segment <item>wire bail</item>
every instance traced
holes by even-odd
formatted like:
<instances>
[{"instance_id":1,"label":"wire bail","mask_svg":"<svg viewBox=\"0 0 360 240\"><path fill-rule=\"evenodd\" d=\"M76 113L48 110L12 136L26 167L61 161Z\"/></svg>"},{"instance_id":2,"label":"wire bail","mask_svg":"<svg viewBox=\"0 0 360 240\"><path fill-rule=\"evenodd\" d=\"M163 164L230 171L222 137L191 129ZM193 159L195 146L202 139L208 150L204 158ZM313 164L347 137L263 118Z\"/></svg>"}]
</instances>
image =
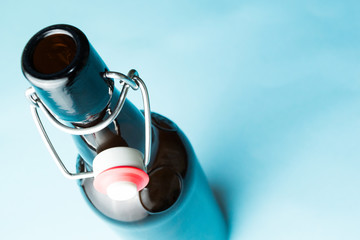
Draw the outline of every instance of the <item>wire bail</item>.
<instances>
[{"instance_id":1,"label":"wire bail","mask_svg":"<svg viewBox=\"0 0 360 240\"><path fill-rule=\"evenodd\" d=\"M37 109L40 108L47 118L54 126L62 131L72 135L88 135L100 131L105 128L115 120L119 114L124 104L129 87L137 91L140 87L143 102L145 123L145 139L144 162L145 169L150 162L151 144L151 117L149 95L145 84L136 70L132 69L127 75L117 72L107 71L103 73L103 77L106 78L118 79L121 85L123 85L118 101L114 110L106 119L91 127L70 127L65 125L55 118L37 95L33 86L26 90L25 94L30 102L30 109L36 126L42 138L42 139L56 164L65 177L72 179L81 179L94 177L94 172L89 172L71 173L64 164L57 153L42 123Z\"/></svg>"}]
</instances>

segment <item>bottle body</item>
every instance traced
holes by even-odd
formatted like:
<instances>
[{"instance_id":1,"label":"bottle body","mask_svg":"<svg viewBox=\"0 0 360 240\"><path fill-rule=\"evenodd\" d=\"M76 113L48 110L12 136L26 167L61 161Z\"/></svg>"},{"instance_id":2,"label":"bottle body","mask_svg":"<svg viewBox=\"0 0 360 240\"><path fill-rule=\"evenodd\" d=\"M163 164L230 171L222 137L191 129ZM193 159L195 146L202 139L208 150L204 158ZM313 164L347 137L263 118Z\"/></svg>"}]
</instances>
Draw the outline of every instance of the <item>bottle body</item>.
<instances>
[{"instance_id":1,"label":"bottle body","mask_svg":"<svg viewBox=\"0 0 360 240\"><path fill-rule=\"evenodd\" d=\"M115 203L110 200L98 199L93 194L92 179L79 180L79 184L81 191L91 208L113 228L124 239L215 239L219 240L226 239L226 228L224 219L193 150L187 138L177 126L169 120L160 115L153 113L152 117L153 127L153 151L151 163L148 169L150 180L149 185L139 193L137 197L124 202ZM152 192L162 192L161 196L155 196ZM157 124L162 121L162 125ZM147 195L151 195L150 200ZM107 206L106 210L102 206Z\"/></svg>"}]
</instances>

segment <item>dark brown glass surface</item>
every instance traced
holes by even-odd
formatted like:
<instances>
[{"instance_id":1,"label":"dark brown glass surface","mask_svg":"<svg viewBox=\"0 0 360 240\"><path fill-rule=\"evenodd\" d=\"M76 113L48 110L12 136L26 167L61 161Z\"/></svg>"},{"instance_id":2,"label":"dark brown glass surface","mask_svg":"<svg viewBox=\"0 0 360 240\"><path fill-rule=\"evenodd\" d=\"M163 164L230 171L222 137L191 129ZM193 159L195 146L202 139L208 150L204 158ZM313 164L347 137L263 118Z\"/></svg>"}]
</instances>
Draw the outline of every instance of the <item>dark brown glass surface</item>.
<instances>
[{"instance_id":1,"label":"dark brown glass surface","mask_svg":"<svg viewBox=\"0 0 360 240\"><path fill-rule=\"evenodd\" d=\"M33 54L33 65L34 69L41 73L46 74L50 74L58 72L65 68L71 63L75 56L76 52L76 45L73 39L69 36L65 34L54 34L41 39L35 48Z\"/></svg>"},{"instance_id":2,"label":"dark brown glass surface","mask_svg":"<svg viewBox=\"0 0 360 240\"><path fill-rule=\"evenodd\" d=\"M185 178L188 166L189 156L189 152L192 151L185 143L181 135L182 135L175 123L163 116L155 113L151 113L155 140L152 151L153 151L152 160L148 167L148 172L150 180L148 185L140 192L140 199L141 203L146 210L151 213L156 213L164 211L171 207L178 199L182 190L182 185Z\"/></svg>"},{"instance_id":3,"label":"dark brown glass surface","mask_svg":"<svg viewBox=\"0 0 360 240\"><path fill-rule=\"evenodd\" d=\"M148 211L154 213L163 211L167 209L173 205L177 200L181 192L182 183L181 178L173 169L165 167L160 167L149 173L150 180L148 185L140 192L140 196L141 202L144 208Z\"/></svg>"}]
</instances>

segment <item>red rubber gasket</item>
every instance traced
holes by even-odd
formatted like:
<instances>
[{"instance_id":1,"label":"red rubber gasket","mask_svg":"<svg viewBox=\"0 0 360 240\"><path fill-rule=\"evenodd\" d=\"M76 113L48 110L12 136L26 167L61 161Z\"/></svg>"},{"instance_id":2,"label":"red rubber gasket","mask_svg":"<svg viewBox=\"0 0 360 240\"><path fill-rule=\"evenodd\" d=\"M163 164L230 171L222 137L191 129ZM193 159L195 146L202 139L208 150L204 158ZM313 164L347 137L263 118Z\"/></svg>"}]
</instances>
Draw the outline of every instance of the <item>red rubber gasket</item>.
<instances>
[{"instance_id":1,"label":"red rubber gasket","mask_svg":"<svg viewBox=\"0 0 360 240\"><path fill-rule=\"evenodd\" d=\"M111 185L112 183L120 181L127 181L136 184L137 188L138 191L142 190L148 183L149 181L149 177L146 172L138 168L129 166L120 166L116 167L110 168L102 172L97 176L94 179L93 185L96 190L104 194L106 194L107 187Z\"/></svg>"}]
</instances>

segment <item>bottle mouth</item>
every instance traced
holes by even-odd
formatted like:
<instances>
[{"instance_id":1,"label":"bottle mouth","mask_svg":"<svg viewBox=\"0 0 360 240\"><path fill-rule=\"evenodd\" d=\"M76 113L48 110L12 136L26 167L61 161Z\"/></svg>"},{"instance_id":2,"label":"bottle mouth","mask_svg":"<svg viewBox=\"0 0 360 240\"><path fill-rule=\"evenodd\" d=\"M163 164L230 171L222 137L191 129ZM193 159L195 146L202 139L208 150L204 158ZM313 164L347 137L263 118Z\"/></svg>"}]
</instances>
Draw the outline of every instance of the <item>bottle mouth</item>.
<instances>
[{"instance_id":1,"label":"bottle mouth","mask_svg":"<svg viewBox=\"0 0 360 240\"><path fill-rule=\"evenodd\" d=\"M110 103L112 97L113 89L112 81L103 77L103 73L107 70L105 63L90 44L87 38L83 32L74 26L63 24L58 24L44 28L31 37L24 48L21 61L22 72L35 91L38 96L53 116L64 121L78 124L87 125L101 118Z\"/></svg>"},{"instance_id":2,"label":"bottle mouth","mask_svg":"<svg viewBox=\"0 0 360 240\"><path fill-rule=\"evenodd\" d=\"M61 71L67 68L71 64L75 57L77 48L76 44L73 38L69 34L63 33L58 33L56 32L52 34L49 34L40 40L39 40L34 48L32 56L32 64L35 70L40 73L45 74L53 74Z\"/></svg>"},{"instance_id":3,"label":"bottle mouth","mask_svg":"<svg viewBox=\"0 0 360 240\"><path fill-rule=\"evenodd\" d=\"M22 57L22 68L25 75L29 80L35 82L43 80L51 80L67 78L85 65L88 57L89 49L89 44L87 38L80 30L72 26L63 24L57 24L43 29L34 35L25 46Z\"/></svg>"}]
</instances>

